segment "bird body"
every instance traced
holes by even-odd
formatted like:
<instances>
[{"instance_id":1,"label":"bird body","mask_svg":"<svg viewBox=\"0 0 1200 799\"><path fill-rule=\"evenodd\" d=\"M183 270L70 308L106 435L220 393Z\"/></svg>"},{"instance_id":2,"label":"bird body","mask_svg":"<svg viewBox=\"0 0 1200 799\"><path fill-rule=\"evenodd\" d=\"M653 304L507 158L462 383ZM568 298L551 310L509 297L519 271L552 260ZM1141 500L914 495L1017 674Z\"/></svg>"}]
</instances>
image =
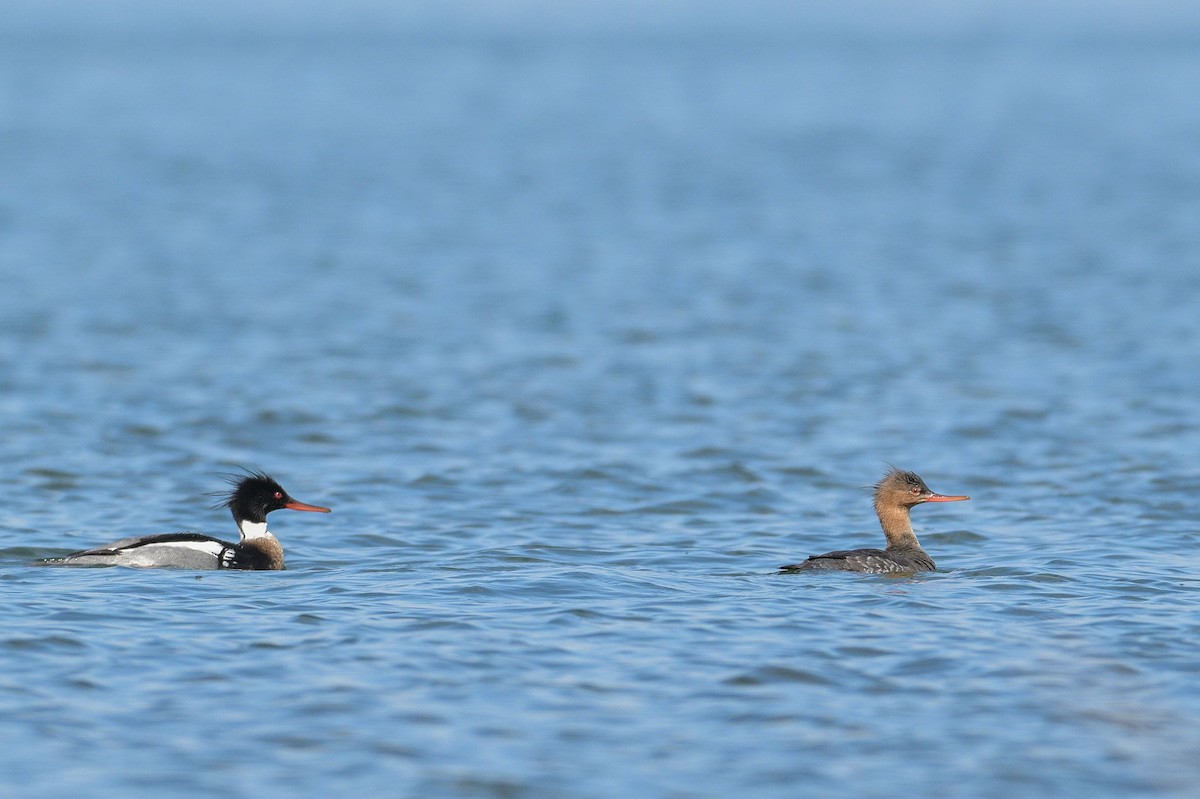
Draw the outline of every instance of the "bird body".
<instances>
[{"instance_id":1,"label":"bird body","mask_svg":"<svg viewBox=\"0 0 1200 799\"><path fill-rule=\"evenodd\" d=\"M329 508L303 503L293 499L273 478L261 473L251 473L231 482L235 488L221 501L221 506L229 508L240 530L240 541L233 543L202 534L187 532L159 534L127 538L99 547L41 561L38 565L79 566L123 566L141 568L280 570L284 568L284 551L279 541L267 528L267 514L280 509L329 513Z\"/></svg>"},{"instance_id":2,"label":"bird body","mask_svg":"<svg viewBox=\"0 0 1200 799\"><path fill-rule=\"evenodd\" d=\"M874 506L887 541L886 549L861 549L836 551L812 556L802 562L781 567L781 573L790 573L812 571L848 571L868 573L910 573L936 570L936 564L920 545L911 524L910 510L917 505L929 502L948 502L969 500L967 496L938 494L929 489L923 480L913 472L892 468L874 488Z\"/></svg>"}]
</instances>

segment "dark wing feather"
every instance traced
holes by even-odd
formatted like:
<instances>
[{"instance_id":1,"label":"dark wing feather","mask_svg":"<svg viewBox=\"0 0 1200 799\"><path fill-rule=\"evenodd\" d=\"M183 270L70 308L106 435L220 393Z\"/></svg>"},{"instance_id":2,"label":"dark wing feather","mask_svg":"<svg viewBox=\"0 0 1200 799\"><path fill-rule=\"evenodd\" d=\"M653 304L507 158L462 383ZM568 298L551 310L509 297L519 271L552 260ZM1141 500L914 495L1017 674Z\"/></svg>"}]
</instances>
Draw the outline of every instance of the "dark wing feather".
<instances>
[{"instance_id":1,"label":"dark wing feather","mask_svg":"<svg viewBox=\"0 0 1200 799\"><path fill-rule=\"evenodd\" d=\"M781 573L791 573L820 570L847 571L867 573L903 573L921 571L931 571L936 568L931 558L921 550L913 552L901 551L888 551L877 549L857 549L853 550L836 551L819 555L811 556L804 562L781 567Z\"/></svg>"},{"instance_id":2,"label":"dark wing feather","mask_svg":"<svg viewBox=\"0 0 1200 799\"><path fill-rule=\"evenodd\" d=\"M233 545L206 535L195 533L167 533L127 538L96 548L73 553L65 557L73 557L81 555L112 554L121 550L127 550L152 544L183 542L195 542L200 541L220 543L227 547L232 547Z\"/></svg>"},{"instance_id":3,"label":"dark wing feather","mask_svg":"<svg viewBox=\"0 0 1200 799\"><path fill-rule=\"evenodd\" d=\"M866 571L864 567L872 556L881 560L885 559L885 554L882 550L874 549L851 550L837 551L811 556L802 563L788 565L780 568L784 573L818 570L857 571Z\"/></svg>"}]
</instances>

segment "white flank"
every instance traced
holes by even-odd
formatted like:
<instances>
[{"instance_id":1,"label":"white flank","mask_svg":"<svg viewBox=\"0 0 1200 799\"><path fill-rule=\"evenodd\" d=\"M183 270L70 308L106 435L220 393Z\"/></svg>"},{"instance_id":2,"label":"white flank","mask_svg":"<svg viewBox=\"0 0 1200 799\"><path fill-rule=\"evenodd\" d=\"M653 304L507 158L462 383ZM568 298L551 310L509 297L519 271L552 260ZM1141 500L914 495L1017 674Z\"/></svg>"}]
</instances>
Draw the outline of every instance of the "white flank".
<instances>
[{"instance_id":1,"label":"white flank","mask_svg":"<svg viewBox=\"0 0 1200 799\"><path fill-rule=\"evenodd\" d=\"M185 568L214 568L208 558L217 559L225 547L218 541L175 541L148 545L120 551L117 560L122 565L138 567L151 567L174 566Z\"/></svg>"}]
</instances>

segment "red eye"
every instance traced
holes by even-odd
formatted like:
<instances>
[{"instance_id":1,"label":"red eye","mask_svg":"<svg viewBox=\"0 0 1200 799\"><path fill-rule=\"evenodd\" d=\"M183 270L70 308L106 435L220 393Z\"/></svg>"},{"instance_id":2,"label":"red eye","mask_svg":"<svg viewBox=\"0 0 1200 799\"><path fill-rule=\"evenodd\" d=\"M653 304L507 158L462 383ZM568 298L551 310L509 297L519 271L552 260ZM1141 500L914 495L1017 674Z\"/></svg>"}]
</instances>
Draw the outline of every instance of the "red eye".
<instances>
[{"instance_id":1,"label":"red eye","mask_svg":"<svg viewBox=\"0 0 1200 799\"><path fill-rule=\"evenodd\" d=\"M283 493L278 491L274 493L274 498L277 499L282 499L283 497Z\"/></svg>"},{"instance_id":2,"label":"red eye","mask_svg":"<svg viewBox=\"0 0 1200 799\"><path fill-rule=\"evenodd\" d=\"M919 488L912 488L910 492L914 495L919 495L921 492Z\"/></svg>"}]
</instances>

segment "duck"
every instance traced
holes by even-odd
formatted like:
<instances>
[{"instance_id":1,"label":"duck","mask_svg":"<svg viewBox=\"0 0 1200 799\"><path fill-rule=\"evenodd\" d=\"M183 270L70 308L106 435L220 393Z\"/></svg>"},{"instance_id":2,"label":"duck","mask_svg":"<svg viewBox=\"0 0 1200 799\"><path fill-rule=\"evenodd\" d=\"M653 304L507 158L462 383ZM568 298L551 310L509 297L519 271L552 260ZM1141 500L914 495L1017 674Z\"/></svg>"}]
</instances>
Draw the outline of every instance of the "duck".
<instances>
[{"instance_id":1,"label":"duck","mask_svg":"<svg viewBox=\"0 0 1200 799\"><path fill-rule=\"evenodd\" d=\"M921 477L914 472L892 467L874 487L874 507L887 542L886 549L865 548L830 552L812 556L801 562L780 567L780 574L819 571L844 571L879 574L928 572L936 571L936 563L922 547L913 529L910 517L910 510L920 504L965 501L971 497L963 495L943 495L932 491Z\"/></svg>"},{"instance_id":2,"label":"duck","mask_svg":"<svg viewBox=\"0 0 1200 799\"><path fill-rule=\"evenodd\" d=\"M206 535L188 532L159 534L125 538L103 546L41 561L35 565L82 567L113 566L206 570L281 570L285 568L284 552L281 543L268 529L267 516L274 511L284 509L307 512L330 513L330 508L297 501L273 478L262 472L250 473L230 479L231 489L217 506L229 509L240 531L239 542L233 543Z\"/></svg>"}]
</instances>

